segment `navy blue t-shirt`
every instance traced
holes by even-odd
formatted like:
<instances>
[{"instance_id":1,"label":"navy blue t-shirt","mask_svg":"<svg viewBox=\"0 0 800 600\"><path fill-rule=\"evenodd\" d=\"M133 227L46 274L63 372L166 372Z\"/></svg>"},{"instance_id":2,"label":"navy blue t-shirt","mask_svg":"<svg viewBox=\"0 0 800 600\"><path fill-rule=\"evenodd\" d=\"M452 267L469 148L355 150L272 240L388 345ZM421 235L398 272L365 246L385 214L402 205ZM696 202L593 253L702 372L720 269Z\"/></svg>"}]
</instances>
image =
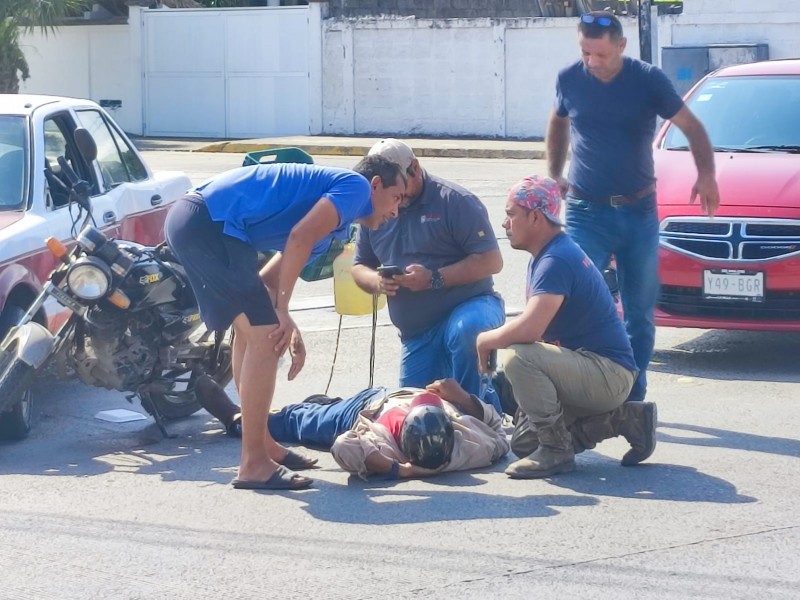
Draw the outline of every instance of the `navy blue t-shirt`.
<instances>
[{"instance_id":1,"label":"navy blue t-shirt","mask_svg":"<svg viewBox=\"0 0 800 600\"><path fill-rule=\"evenodd\" d=\"M381 265L395 265L404 269L412 263L420 264L429 269L438 269L462 260L468 255L485 253L499 248L485 207L477 197L458 185L425 173L423 192L410 206L399 209L399 216L373 231L361 226L358 235L354 264L362 264L375 268ZM488 277L465 285L413 292L401 287L396 295L388 298L388 305L392 322L398 328L403 339L408 339L426 331L438 323L458 305L471 298L493 293L493 278Z\"/></svg>"},{"instance_id":2,"label":"navy blue t-shirt","mask_svg":"<svg viewBox=\"0 0 800 600\"><path fill-rule=\"evenodd\" d=\"M604 83L589 73L581 60L562 70L557 79L555 109L559 117L570 117L572 156L568 180L586 200L605 198L614 195L627 195L639 192L655 182L652 147L655 131L657 115L669 120L682 108L683 102L666 75L657 67L625 56L622 69L612 81Z\"/></svg>"},{"instance_id":3,"label":"navy blue t-shirt","mask_svg":"<svg viewBox=\"0 0 800 600\"><path fill-rule=\"evenodd\" d=\"M564 295L564 301L544 333L543 341L572 350L583 349L610 359L630 370L636 370L631 345L623 324L617 313L613 298L602 275L576 243L563 232L546 245L537 257L532 258L529 264L526 299L542 294Z\"/></svg>"}]
</instances>

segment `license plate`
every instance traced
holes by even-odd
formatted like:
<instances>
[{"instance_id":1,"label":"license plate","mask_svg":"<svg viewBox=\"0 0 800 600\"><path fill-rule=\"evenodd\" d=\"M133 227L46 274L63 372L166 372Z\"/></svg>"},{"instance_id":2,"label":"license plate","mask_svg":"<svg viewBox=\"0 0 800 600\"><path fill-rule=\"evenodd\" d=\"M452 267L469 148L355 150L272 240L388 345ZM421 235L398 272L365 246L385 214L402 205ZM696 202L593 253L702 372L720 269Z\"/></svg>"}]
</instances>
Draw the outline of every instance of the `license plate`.
<instances>
[{"instance_id":1,"label":"license plate","mask_svg":"<svg viewBox=\"0 0 800 600\"><path fill-rule=\"evenodd\" d=\"M78 315L82 315L85 310L84 306L75 300L64 291L51 283L47 283L46 290L50 295L54 297L63 305L70 309Z\"/></svg>"},{"instance_id":2,"label":"license plate","mask_svg":"<svg viewBox=\"0 0 800 600\"><path fill-rule=\"evenodd\" d=\"M728 269L704 270L703 279L703 297L709 299L722 299L755 302L764 302L764 272L759 272Z\"/></svg>"}]
</instances>

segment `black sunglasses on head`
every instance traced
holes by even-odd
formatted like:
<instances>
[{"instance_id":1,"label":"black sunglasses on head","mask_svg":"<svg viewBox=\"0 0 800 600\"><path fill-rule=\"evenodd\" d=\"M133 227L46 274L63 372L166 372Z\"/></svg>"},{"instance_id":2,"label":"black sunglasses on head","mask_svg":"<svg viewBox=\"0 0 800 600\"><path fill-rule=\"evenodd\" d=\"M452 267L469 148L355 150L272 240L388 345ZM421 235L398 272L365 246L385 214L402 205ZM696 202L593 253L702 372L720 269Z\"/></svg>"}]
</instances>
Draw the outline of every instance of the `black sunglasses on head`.
<instances>
[{"instance_id":1,"label":"black sunglasses on head","mask_svg":"<svg viewBox=\"0 0 800 600\"><path fill-rule=\"evenodd\" d=\"M611 18L603 16L597 16L590 14L582 14L581 17L581 21L586 24L596 24L603 27L608 27L612 25L613 21Z\"/></svg>"}]
</instances>

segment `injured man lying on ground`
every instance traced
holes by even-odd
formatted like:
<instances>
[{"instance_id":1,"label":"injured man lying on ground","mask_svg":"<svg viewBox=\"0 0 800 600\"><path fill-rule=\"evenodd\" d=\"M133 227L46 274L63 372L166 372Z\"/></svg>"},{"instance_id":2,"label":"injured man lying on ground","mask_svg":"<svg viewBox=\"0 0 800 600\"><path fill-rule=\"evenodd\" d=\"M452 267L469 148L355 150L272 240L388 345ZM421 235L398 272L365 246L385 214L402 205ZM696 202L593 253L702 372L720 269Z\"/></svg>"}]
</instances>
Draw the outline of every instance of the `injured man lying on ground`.
<instances>
[{"instance_id":1,"label":"injured man lying on ground","mask_svg":"<svg viewBox=\"0 0 800 600\"><path fill-rule=\"evenodd\" d=\"M426 389L408 388L390 391L383 387L368 388L347 399L316 395L270 414L268 424L271 435L278 443L297 443L312 447L329 449L337 463L345 470L365 478L372 475L383 476L390 479L424 477L443 472L481 468L491 465L506 455L510 446L502 426L502 419L495 409L467 392L453 378L432 382ZM236 435L239 426L238 408L209 377L198 383L198 396L206 409L224 423L229 434Z\"/></svg>"}]
</instances>

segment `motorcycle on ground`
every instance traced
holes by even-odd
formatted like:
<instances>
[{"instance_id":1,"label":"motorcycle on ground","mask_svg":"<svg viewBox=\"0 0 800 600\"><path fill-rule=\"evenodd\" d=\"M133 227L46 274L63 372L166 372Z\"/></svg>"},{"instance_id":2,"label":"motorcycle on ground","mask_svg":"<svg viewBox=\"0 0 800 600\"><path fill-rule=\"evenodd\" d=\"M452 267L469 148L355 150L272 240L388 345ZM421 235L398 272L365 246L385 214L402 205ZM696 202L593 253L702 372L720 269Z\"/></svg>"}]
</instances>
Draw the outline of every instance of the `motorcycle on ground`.
<instances>
[{"instance_id":1,"label":"motorcycle on ground","mask_svg":"<svg viewBox=\"0 0 800 600\"><path fill-rule=\"evenodd\" d=\"M137 398L167 436L166 421L191 415L202 407L197 391L197 383L210 378L223 388L232 378L231 346L223 333L207 331L201 321L197 304L184 270L166 246L146 247L133 242L110 239L93 224L89 183L80 180L63 156L57 160L69 183L70 204L79 207L74 222L75 227L85 211L75 245L71 250L53 237L47 241L48 248L60 261L39 295L0 342L0 414L26 402L27 424L21 421L9 437L23 438L30 428L31 385L54 360L61 375L76 375L84 384L127 392L129 402ZM96 144L87 130L79 128L74 131L76 146L90 165L97 156ZM54 301L69 310L69 317L53 334L46 326L45 305L51 306Z\"/></svg>"}]
</instances>

